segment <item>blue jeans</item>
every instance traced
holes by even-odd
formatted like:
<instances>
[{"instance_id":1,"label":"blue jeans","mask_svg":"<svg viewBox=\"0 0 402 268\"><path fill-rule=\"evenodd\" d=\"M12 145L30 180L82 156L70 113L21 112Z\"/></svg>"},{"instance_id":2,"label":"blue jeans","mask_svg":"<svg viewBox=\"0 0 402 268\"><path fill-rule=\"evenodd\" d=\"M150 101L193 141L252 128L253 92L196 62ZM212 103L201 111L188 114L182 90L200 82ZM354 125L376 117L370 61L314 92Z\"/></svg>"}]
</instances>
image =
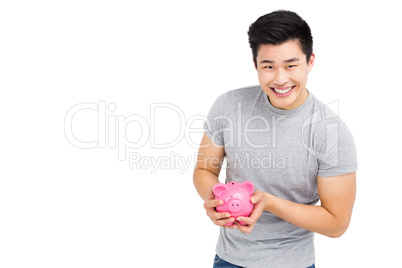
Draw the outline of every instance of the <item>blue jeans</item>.
<instances>
[{"instance_id":1,"label":"blue jeans","mask_svg":"<svg viewBox=\"0 0 402 268\"><path fill-rule=\"evenodd\" d=\"M216 254L214 260L214 264L213 268L244 268L240 266L239 266L229 263L222 259ZM315 268L315 266L314 264L308 267L306 268Z\"/></svg>"}]
</instances>

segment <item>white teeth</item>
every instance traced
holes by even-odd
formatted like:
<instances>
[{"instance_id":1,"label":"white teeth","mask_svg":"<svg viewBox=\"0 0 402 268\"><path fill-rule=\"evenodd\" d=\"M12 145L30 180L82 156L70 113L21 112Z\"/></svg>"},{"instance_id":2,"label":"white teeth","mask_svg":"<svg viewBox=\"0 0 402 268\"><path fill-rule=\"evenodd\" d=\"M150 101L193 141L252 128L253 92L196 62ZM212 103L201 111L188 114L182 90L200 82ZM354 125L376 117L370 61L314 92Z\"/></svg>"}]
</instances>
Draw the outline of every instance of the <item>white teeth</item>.
<instances>
[{"instance_id":1,"label":"white teeth","mask_svg":"<svg viewBox=\"0 0 402 268\"><path fill-rule=\"evenodd\" d=\"M281 90L282 89L273 88L275 92L279 93L280 94L284 94L289 92L292 88L293 87L289 87L289 88Z\"/></svg>"}]
</instances>

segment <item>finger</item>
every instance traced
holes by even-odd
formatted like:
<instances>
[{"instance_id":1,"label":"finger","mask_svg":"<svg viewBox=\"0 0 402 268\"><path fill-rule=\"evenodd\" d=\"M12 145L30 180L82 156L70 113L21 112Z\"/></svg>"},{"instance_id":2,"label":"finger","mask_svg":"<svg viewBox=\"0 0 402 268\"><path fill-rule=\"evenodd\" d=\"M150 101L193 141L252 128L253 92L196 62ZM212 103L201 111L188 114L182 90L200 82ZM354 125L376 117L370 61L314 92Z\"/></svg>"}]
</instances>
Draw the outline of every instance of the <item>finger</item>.
<instances>
[{"instance_id":1,"label":"finger","mask_svg":"<svg viewBox=\"0 0 402 268\"><path fill-rule=\"evenodd\" d=\"M231 217L230 213L225 212L223 213L217 213L215 214L219 215L219 219L226 219Z\"/></svg>"},{"instance_id":2,"label":"finger","mask_svg":"<svg viewBox=\"0 0 402 268\"><path fill-rule=\"evenodd\" d=\"M254 204L258 203L261 199L259 195L257 194L253 195L250 199L250 201Z\"/></svg>"},{"instance_id":3,"label":"finger","mask_svg":"<svg viewBox=\"0 0 402 268\"><path fill-rule=\"evenodd\" d=\"M252 225L256 222L255 221L253 218L249 217L238 217L235 219L239 222L241 222L247 225Z\"/></svg>"},{"instance_id":4,"label":"finger","mask_svg":"<svg viewBox=\"0 0 402 268\"><path fill-rule=\"evenodd\" d=\"M222 226L223 228L230 229L237 229L237 225L235 221L233 224L226 226L227 225Z\"/></svg>"},{"instance_id":5,"label":"finger","mask_svg":"<svg viewBox=\"0 0 402 268\"><path fill-rule=\"evenodd\" d=\"M254 226L245 225L241 225L240 223L235 224L237 225L237 229L239 229L239 231L243 233L250 234L251 232L252 231L253 231Z\"/></svg>"},{"instance_id":6,"label":"finger","mask_svg":"<svg viewBox=\"0 0 402 268\"><path fill-rule=\"evenodd\" d=\"M260 204L256 204L254 207L253 211L252 212L249 217L250 218L254 219L256 221L262 214L263 210L263 206Z\"/></svg>"},{"instance_id":7,"label":"finger","mask_svg":"<svg viewBox=\"0 0 402 268\"><path fill-rule=\"evenodd\" d=\"M215 198L215 193L214 195L213 191L211 191L208 197L209 200L214 200Z\"/></svg>"},{"instance_id":8,"label":"finger","mask_svg":"<svg viewBox=\"0 0 402 268\"><path fill-rule=\"evenodd\" d=\"M216 207L224 204L223 200L217 199L213 200L208 200L204 202L204 207L205 209L214 208Z\"/></svg>"},{"instance_id":9,"label":"finger","mask_svg":"<svg viewBox=\"0 0 402 268\"><path fill-rule=\"evenodd\" d=\"M217 212L212 208L207 210L207 215L213 220L218 220L227 219L231 217L230 213L226 212L220 213L222 212Z\"/></svg>"},{"instance_id":10,"label":"finger","mask_svg":"<svg viewBox=\"0 0 402 268\"><path fill-rule=\"evenodd\" d=\"M214 221L215 224L219 226L232 229L237 227L232 226L236 224L233 224L235 221L234 217L230 217L230 218L221 219Z\"/></svg>"}]
</instances>

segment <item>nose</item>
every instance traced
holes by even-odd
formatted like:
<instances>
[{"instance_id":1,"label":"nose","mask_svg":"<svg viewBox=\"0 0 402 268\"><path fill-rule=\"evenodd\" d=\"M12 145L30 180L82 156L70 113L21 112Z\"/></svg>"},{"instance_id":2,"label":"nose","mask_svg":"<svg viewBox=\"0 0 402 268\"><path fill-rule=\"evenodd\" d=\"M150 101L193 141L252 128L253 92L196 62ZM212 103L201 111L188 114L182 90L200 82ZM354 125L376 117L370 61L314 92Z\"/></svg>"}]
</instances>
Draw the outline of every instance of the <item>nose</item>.
<instances>
[{"instance_id":1,"label":"nose","mask_svg":"<svg viewBox=\"0 0 402 268\"><path fill-rule=\"evenodd\" d=\"M242 202L240 200L236 199L229 201L228 206L229 213L230 212L239 212L242 208Z\"/></svg>"},{"instance_id":2,"label":"nose","mask_svg":"<svg viewBox=\"0 0 402 268\"><path fill-rule=\"evenodd\" d=\"M288 82L288 75L286 71L280 68L276 71L275 76L274 83L279 86L284 85Z\"/></svg>"}]
</instances>

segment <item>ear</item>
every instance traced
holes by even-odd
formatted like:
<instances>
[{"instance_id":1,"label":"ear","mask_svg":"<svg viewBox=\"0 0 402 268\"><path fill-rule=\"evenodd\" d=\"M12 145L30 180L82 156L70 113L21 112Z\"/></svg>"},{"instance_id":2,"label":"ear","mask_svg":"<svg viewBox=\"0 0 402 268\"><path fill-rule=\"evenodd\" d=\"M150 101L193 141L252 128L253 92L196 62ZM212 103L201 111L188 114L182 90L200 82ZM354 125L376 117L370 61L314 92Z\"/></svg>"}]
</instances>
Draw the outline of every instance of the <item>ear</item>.
<instances>
[{"instance_id":1,"label":"ear","mask_svg":"<svg viewBox=\"0 0 402 268\"><path fill-rule=\"evenodd\" d=\"M251 196L254 192L254 185L253 183L249 181L244 181L246 182L242 182L241 188L245 189Z\"/></svg>"},{"instance_id":2,"label":"ear","mask_svg":"<svg viewBox=\"0 0 402 268\"><path fill-rule=\"evenodd\" d=\"M315 62L315 55L313 52L309 60L308 65L308 72L309 72L311 71L313 66Z\"/></svg>"},{"instance_id":3,"label":"ear","mask_svg":"<svg viewBox=\"0 0 402 268\"><path fill-rule=\"evenodd\" d=\"M221 183L216 183L218 184L215 184L213 188L213 192L215 195L215 196L219 198L219 196L220 196L222 192L227 190L227 186L225 184Z\"/></svg>"}]
</instances>

